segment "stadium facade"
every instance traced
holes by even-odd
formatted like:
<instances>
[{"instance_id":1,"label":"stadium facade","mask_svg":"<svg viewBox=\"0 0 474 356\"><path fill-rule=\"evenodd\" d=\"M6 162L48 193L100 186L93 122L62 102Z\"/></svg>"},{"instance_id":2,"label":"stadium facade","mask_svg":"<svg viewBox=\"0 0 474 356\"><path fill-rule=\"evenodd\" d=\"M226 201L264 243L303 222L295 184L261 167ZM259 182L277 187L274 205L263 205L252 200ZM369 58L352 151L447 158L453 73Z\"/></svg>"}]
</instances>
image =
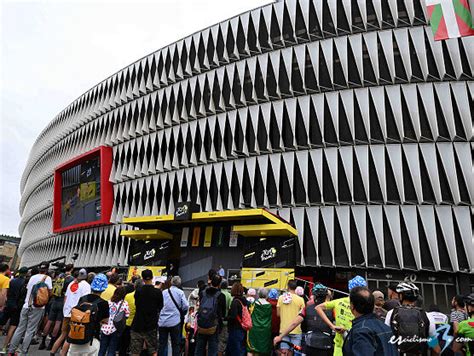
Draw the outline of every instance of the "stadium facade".
<instances>
[{"instance_id":1,"label":"stadium facade","mask_svg":"<svg viewBox=\"0 0 474 356\"><path fill-rule=\"evenodd\" d=\"M178 202L189 201L199 204L202 212L264 208L292 224L297 230L297 267L301 275L318 274L327 280L337 280L354 271L365 274L374 286L404 277L419 281L428 300L443 302L458 289L470 288L474 266L472 207L474 200L472 150L474 102L474 37L434 42L425 9L419 1L288 0L255 9L194 34L146 56L103 81L78 98L53 119L36 140L21 181L20 227L22 265L30 265L64 255L79 254L77 266L128 265L130 239L121 235L124 217L173 215ZM102 145L113 149L109 180L113 186L113 204L109 223L54 233L53 228L54 175L57 167Z\"/></svg>"}]
</instances>

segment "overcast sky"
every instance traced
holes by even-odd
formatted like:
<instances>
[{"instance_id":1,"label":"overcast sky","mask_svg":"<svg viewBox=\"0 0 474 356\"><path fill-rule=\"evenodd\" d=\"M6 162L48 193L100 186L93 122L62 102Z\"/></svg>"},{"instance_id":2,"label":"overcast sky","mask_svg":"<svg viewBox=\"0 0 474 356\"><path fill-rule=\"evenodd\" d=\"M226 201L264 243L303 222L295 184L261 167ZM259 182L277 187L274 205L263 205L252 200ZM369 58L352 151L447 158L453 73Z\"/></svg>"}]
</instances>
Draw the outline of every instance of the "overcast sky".
<instances>
[{"instance_id":1,"label":"overcast sky","mask_svg":"<svg viewBox=\"0 0 474 356\"><path fill-rule=\"evenodd\" d=\"M192 33L243 12L267 3L272 0L168 0L120 2L116 1L10 1L0 0L0 57L0 233L18 236L20 188L19 183L31 148L36 138L49 121L77 97L105 78L138 59L160 48Z\"/></svg>"}]
</instances>

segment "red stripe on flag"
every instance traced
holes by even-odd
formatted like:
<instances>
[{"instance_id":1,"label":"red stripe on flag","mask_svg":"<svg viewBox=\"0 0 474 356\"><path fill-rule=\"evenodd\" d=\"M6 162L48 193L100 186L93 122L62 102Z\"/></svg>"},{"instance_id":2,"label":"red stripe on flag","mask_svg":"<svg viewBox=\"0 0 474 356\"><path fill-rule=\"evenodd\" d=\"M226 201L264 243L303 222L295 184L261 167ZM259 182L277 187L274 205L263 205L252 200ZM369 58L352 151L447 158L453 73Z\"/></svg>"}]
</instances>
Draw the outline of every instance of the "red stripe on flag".
<instances>
[{"instance_id":1,"label":"red stripe on flag","mask_svg":"<svg viewBox=\"0 0 474 356\"><path fill-rule=\"evenodd\" d=\"M456 20L459 28L459 32L461 36L470 36L474 35L474 29L473 29L464 22L462 18L460 18L456 13Z\"/></svg>"},{"instance_id":2,"label":"red stripe on flag","mask_svg":"<svg viewBox=\"0 0 474 356\"><path fill-rule=\"evenodd\" d=\"M460 35L463 36L470 36L474 35L474 29L469 26L463 19L456 14L456 19L459 29ZM468 0L458 0L461 5L470 13L470 6Z\"/></svg>"},{"instance_id":3,"label":"red stripe on flag","mask_svg":"<svg viewBox=\"0 0 474 356\"><path fill-rule=\"evenodd\" d=\"M428 16L430 19L435 8L435 5L430 5L428 6L427 7Z\"/></svg>"},{"instance_id":4,"label":"red stripe on flag","mask_svg":"<svg viewBox=\"0 0 474 356\"><path fill-rule=\"evenodd\" d=\"M435 40L441 40L448 39L449 37L446 24L443 16L439 23L436 33L434 37Z\"/></svg>"}]
</instances>

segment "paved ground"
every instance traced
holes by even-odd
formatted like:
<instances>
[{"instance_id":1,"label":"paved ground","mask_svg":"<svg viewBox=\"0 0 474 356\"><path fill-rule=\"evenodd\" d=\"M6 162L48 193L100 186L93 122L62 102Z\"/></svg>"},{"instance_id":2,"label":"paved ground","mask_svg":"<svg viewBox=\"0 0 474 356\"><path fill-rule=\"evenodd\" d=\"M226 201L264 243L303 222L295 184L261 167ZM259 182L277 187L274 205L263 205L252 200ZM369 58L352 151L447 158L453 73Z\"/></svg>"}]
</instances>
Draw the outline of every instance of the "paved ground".
<instances>
[{"instance_id":1,"label":"paved ground","mask_svg":"<svg viewBox=\"0 0 474 356\"><path fill-rule=\"evenodd\" d=\"M49 356L51 352L47 351L43 350L43 351L38 350L39 344L37 345L31 345L29 351L29 355L34 356ZM3 343L5 338L4 336L0 336L0 351L3 347ZM168 348L168 355L171 356L171 346L169 343ZM55 354L59 356L59 352ZM0 353L0 355L5 355L1 353Z\"/></svg>"},{"instance_id":2,"label":"paved ground","mask_svg":"<svg viewBox=\"0 0 474 356\"><path fill-rule=\"evenodd\" d=\"M40 356L49 356L49 351L42 351L38 350L39 344L37 345L31 345L30 349L29 350L29 355ZM2 336L0 338L0 349L4 348L3 347L3 343L5 338L6 337Z\"/></svg>"}]
</instances>

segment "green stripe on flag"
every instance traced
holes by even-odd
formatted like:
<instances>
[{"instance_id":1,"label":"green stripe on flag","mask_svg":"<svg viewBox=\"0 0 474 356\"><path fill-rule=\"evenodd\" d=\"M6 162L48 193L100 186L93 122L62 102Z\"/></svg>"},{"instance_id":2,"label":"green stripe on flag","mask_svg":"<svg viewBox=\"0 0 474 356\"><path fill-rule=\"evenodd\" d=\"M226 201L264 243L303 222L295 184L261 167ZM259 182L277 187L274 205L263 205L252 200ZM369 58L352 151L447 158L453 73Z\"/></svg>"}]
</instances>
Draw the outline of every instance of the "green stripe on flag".
<instances>
[{"instance_id":1,"label":"green stripe on flag","mask_svg":"<svg viewBox=\"0 0 474 356\"><path fill-rule=\"evenodd\" d=\"M466 8L464 6L459 0L453 0L454 9L457 16L462 19L462 21L466 23L466 25L470 27L471 28L473 28L472 17L470 11Z\"/></svg>"},{"instance_id":2,"label":"green stripe on flag","mask_svg":"<svg viewBox=\"0 0 474 356\"><path fill-rule=\"evenodd\" d=\"M436 35L440 23L442 19L443 15L442 9L440 4L435 4L434 7L432 14L431 13L430 23L434 34Z\"/></svg>"}]
</instances>

